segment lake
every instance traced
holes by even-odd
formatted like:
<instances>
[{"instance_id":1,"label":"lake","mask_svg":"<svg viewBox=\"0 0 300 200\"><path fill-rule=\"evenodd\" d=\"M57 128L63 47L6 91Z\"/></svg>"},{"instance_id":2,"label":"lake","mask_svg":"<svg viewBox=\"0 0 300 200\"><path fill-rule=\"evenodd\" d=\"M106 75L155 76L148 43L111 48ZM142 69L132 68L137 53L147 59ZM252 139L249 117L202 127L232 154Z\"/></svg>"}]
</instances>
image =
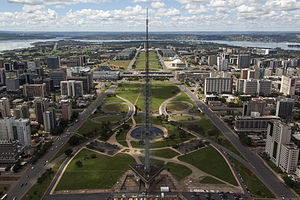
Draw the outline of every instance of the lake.
<instances>
[{"instance_id":1,"label":"lake","mask_svg":"<svg viewBox=\"0 0 300 200\"><path fill-rule=\"evenodd\" d=\"M276 48L278 47L285 50L300 50L300 48L294 48L288 47L288 44L296 44L300 45L299 43L286 43L280 42L282 43L270 42L260 42L240 41L234 41L214 40L200 40L202 41L197 41L199 42L211 42L219 44L225 44L233 46L244 47L248 47L269 48ZM0 51L11 50L23 48L28 48L33 46L32 44L36 42L39 42L56 41L67 39L65 38L59 37L61 38L45 39L21 40L0 40ZM122 42L127 42L130 40L76 40L75 41L89 42L96 43L113 42L117 42L124 41ZM169 40L158 40L161 41L171 41ZM195 39L194 42L197 42Z\"/></svg>"}]
</instances>

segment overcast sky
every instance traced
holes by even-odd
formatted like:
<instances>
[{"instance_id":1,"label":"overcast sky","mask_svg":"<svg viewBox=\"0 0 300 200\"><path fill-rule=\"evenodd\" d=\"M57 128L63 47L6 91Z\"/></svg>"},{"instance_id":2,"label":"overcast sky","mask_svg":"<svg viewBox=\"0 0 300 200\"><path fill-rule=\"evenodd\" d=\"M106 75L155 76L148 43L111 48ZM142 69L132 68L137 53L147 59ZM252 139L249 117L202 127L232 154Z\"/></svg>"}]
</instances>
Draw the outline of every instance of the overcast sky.
<instances>
[{"instance_id":1,"label":"overcast sky","mask_svg":"<svg viewBox=\"0 0 300 200\"><path fill-rule=\"evenodd\" d=\"M145 18L146 8L149 7L150 19L150 31L300 31L300 0L0 0L0 30L21 31L144 31Z\"/></svg>"}]
</instances>

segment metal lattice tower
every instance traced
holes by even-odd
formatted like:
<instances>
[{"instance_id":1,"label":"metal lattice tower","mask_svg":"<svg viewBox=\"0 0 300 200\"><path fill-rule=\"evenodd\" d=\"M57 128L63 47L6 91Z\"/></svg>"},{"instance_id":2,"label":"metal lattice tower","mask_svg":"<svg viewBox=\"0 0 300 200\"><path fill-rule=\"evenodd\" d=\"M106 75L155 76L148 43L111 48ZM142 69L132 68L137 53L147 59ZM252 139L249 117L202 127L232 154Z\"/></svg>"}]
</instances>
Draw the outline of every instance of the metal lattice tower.
<instances>
[{"instance_id":1,"label":"metal lattice tower","mask_svg":"<svg viewBox=\"0 0 300 200\"><path fill-rule=\"evenodd\" d=\"M150 170L149 148L150 140L150 134L151 120L150 122L151 112L150 108L151 100L151 87L149 73L149 47L148 24L148 9L147 9L146 28L146 32L145 51L146 60L145 71L145 90L144 94L145 96L145 134L144 138L145 140L145 170L149 172Z\"/></svg>"}]
</instances>

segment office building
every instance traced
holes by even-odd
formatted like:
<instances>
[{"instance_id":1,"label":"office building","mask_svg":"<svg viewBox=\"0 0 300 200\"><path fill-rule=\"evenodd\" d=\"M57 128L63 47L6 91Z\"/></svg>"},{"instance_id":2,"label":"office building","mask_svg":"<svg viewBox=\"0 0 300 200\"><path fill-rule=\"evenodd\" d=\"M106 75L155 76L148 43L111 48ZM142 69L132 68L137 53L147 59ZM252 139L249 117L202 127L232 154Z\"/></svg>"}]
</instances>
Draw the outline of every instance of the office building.
<instances>
[{"instance_id":1,"label":"office building","mask_svg":"<svg viewBox=\"0 0 300 200\"><path fill-rule=\"evenodd\" d=\"M28 104L24 102L22 105L17 105L15 109L13 109L14 113L14 115L17 119L20 118L28 118L30 117L29 106Z\"/></svg>"},{"instance_id":2,"label":"office building","mask_svg":"<svg viewBox=\"0 0 300 200\"><path fill-rule=\"evenodd\" d=\"M63 95L73 97L79 97L83 96L83 85L82 81L78 81L70 80L68 81L62 81L61 84L61 95Z\"/></svg>"},{"instance_id":3,"label":"office building","mask_svg":"<svg viewBox=\"0 0 300 200\"><path fill-rule=\"evenodd\" d=\"M89 93L92 88L92 76L74 76L70 77L67 77L67 81L75 81L79 82L78 81L82 82L83 88L83 93L85 94L89 94Z\"/></svg>"},{"instance_id":4,"label":"office building","mask_svg":"<svg viewBox=\"0 0 300 200\"><path fill-rule=\"evenodd\" d=\"M273 120L279 119L278 117L274 116L237 116L235 119L235 124L234 129L238 132L260 133L264 133L266 132L268 127L268 123Z\"/></svg>"},{"instance_id":5,"label":"office building","mask_svg":"<svg viewBox=\"0 0 300 200\"><path fill-rule=\"evenodd\" d=\"M281 145L281 149L279 161L279 167L282 171L287 173L290 174L295 172L298 164L299 153L299 149L298 148L295 144L291 143L289 144L285 144Z\"/></svg>"},{"instance_id":6,"label":"office building","mask_svg":"<svg viewBox=\"0 0 300 200\"><path fill-rule=\"evenodd\" d=\"M250 55L248 54L240 54L238 57L238 63L237 61L238 67L238 68L242 69L245 68L249 68L250 66Z\"/></svg>"},{"instance_id":7,"label":"office building","mask_svg":"<svg viewBox=\"0 0 300 200\"><path fill-rule=\"evenodd\" d=\"M241 69L241 77L240 75L241 79L248 79L248 69Z\"/></svg>"},{"instance_id":8,"label":"office building","mask_svg":"<svg viewBox=\"0 0 300 200\"><path fill-rule=\"evenodd\" d=\"M52 79L50 78L46 78L41 81L44 83L45 83L45 90L47 95L51 95L50 94L55 92L54 87L54 83Z\"/></svg>"},{"instance_id":9,"label":"office building","mask_svg":"<svg viewBox=\"0 0 300 200\"><path fill-rule=\"evenodd\" d=\"M290 173L295 171L297 166L299 151L297 147L295 145L291 144L291 127L284 123L278 120L274 120L268 124L268 128L266 142L265 152L270 156L270 160L277 166L281 168L284 172Z\"/></svg>"},{"instance_id":10,"label":"office building","mask_svg":"<svg viewBox=\"0 0 300 200\"><path fill-rule=\"evenodd\" d=\"M271 94L272 90L272 81L268 80L258 80L258 89L257 93L262 96L267 96Z\"/></svg>"},{"instance_id":11,"label":"office building","mask_svg":"<svg viewBox=\"0 0 300 200\"><path fill-rule=\"evenodd\" d=\"M258 100L254 101L249 101L245 103L244 102L243 109L243 116L251 116L252 111L253 112L256 112L260 114L261 117L262 115L263 117L266 106L266 102L261 100Z\"/></svg>"},{"instance_id":12,"label":"office building","mask_svg":"<svg viewBox=\"0 0 300 200\"><path fill-rule=\"evenodd\" d=\"M60 66L60 58L57 56L47 56L46 61L47 59L47 67L50 69L58 69Z\"/></svg>"},{"instance_id":13,"label":"office building","mask_svg":"<svg viewBox=\"0 0 300 200\"><path fill-rule=\"evenodd\" d=\"M49 72L49 77L53 80L53 84L55 88L60 88L60 83L61 81L65 81L66 79L66 75L65 71L61 70L51 70L53 71Z\"/></svg>"},{"instance_id":14,"label":"office building","mask_svg":"<svg viewBox=\"0 0 300 200\"><path fill-rule=\"evenodd\" d=\"M232 85L233 81L232 78L220 78L214 77L216 78L206 78L205 81L205 94L222 94L226 93L228 94L232 93Z\"/></svg>"},{"instance_id":15,"label":"office building","mask_svg":"<svg viewBox=\"0 0 300 200\"><path fill-rule=\"evenodd\" d=\"M62 119L67 121L71 120L72 114L72 103L71 105L70 101L66 100L62 100L61 102L62 108Z\"/></svg>"},{"instance_id":16,"label":"office building","mask_svg":"<svg viewBox=\"0 0 300 200\"><path fill-rule=\"evenodd\" d=\"M291 95L291 96L295 95L295 92L296 82L295 78L290 77L286 76L282 76L281 83L281 85L280 92L284 94L285 95Z\"/></svg>"},{"instance_id":17,"label":"office building","mask_svg":"<svg viewBox=\"0 0 300 200\"><path fill-rule=\"evenodd\" d=\"M215 55L212 55L208 56L208 64L209 66L213 66L217 65L217 56Z\"/></svg>"},{"instance_id":18,"label":"office building","mask_svg":"<svg viewBox=\"0 0 300 200\"><path fill-rule=\"evenodd\" d=\"M44 98L47 94L46 93L46 84L44 83L42 84L25 84L23 87L23 93L25 97L40 97Z\"/></svg>"},{"instance_id":19,"label":"office building","mask_svg":"<svg viewBox=\"0 0 300 200\"><path fill-rule=\"evenodd\" d=\"M51 132L51 130L53 130L56 126L56 118L55 109L51 108L48 109L48 110L43 113L43 117L44 123L43 122L44 127L44 131L47 132Z\"/></svg>"},{"instance_id":20,"label":"office building","mask_svg":"<svg viewBox=\"0 0 300 200\"><path fill-rule=\"evenodd\" d=\"M20 87L20 83L18 78L6 78L6 82L5 80L6 86L6 91L9 92L15 92L19 91Z\"/></svg>"},{"instance_id":21,"label":"office building","mask_svg":"<svg viewBox=\"0 0 300 200\"><path fill-rule=\"evenodd\" d=\"M36 121L41 124L43 124L44 120L43 119L43 113L47 110L49 106L49 102L48 99L40 98L38 98L34 100L35 108Z\"/></svg>"},{"instance_id":22,"label":"office building","mask_svg":"<svg viewBox=\"0 0 300 200\"><path fill-rule=\"evenodd\" d=\"M11 115L10 106L9 99L4 97L0 99L0 117L10 117Z\"/></svg>"},{"instance_id":23,"label":"office building","mask_svg":"<svg viewBox=\"0 0 300 200\"><path fill-rule=\"evenodd\" d=\"M5 70L0 68L0 86L5 85L6 78L5 75Z\"/></svg>"},{"instance_id":24,"label":"office building","mask_svg":"<svg viewBox=\"0 0 300 200\"><path fill-rule=\"evenodd\" d=\"M19 144L25 147L27 146L31 146L32 142L31 141L31 135L30 124L29 119L17 119L14 117L10 117L8 118L0 119L0 139L11 140L15 140L19 142Z\"/></svg>"},{"instance_id":25,"label":"office building","mask_svg":"<svg viewBox=\"0 0 300 200\"><path fill-rule=\"evenodd\" d=\"M120 78L120 71L113 71L109 70L105 71L101 70L103 71L94 71L93 74L93 79L96 80L119 80Z\"/></svg>"},{"instance_id":26,"label":"office building","mask_svg":"<svg viewBox=\"0 0 300 200\"><path fill-rule=\"evenodd\" d=\"M17 142L12 140L2 139L0 141L0 164L12 164L17 162L19 156Z\"/></svg>"},{"instance_id":27,"label":"office building","mask_svg":"<svg viewBox=\"0 0 300 200\"><path fill-rule=\"evenodd\" d=\"M245 80L244 83L243 89L243 93L249 95L256 96L258 92L257 93L258 89L258 85L257 80L252 79L250 80Z\"/></svg>"},{"instance_id":28,"label":"office building","mask_svg":"<svg viewBox=\"0 0 300 200\"><path fill-rule=\"evenodd\" d=\"M290 99L282 99L277 101L276 112L276 116L280 117L281 118L285 119L289 117L291 117L294 105L294 100Z\"/></svg>"}]
</instances>

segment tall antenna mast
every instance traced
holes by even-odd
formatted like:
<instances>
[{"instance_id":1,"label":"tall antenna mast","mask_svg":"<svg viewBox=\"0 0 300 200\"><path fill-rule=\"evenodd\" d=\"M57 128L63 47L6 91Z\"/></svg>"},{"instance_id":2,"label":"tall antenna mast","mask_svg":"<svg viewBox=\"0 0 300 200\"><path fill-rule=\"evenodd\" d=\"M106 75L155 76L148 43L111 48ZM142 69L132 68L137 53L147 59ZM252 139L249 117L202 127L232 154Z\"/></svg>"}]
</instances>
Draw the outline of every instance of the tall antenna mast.
<instances>
[{"instance_id":1,"label":"tall antenna mast","mask_svg":"<svg viewBox=\"0 0 300 200\"><path fill-rule=\"evenodd\" d=\"M146 28L146 33L145 50L146 58L145 77L145 169L148 173L150 170L150 161L149 156L150 132L150 112L151 114L150 107L150 87L149 68L149 45L148 26L148 7L147 9Z\"/></svg>"}]
</instances>

